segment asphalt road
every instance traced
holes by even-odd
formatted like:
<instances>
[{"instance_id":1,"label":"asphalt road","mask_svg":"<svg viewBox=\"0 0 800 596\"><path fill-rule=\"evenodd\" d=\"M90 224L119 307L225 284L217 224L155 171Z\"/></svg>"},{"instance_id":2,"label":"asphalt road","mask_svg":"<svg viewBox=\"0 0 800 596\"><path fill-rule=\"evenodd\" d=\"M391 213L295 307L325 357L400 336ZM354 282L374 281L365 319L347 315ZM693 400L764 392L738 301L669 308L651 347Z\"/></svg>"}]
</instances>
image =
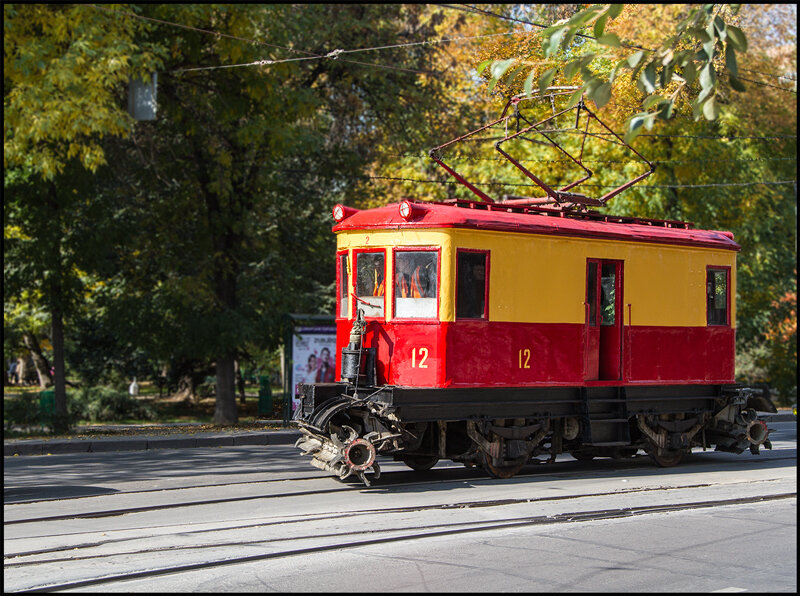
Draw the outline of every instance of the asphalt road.
<instances>
[{"instance_id":1,"label":"asphalt road","mask_svg":"<svg viewBox=\"0 0 800 596\"><path fill-rule=\"evenodd\" d=\"M289 445L262 445L4 458L4 589L9 592L35 589L89 591L336 591L359 592L392 591L646 591L743 591L796 592L796 423L771 422L773 449L758 456L696 451L675 469L658 469L646 458L578 462L565 455L552 465L530 466L511 480L491 480L480 471L442 462L428 473L413 473L399 463L385 462L381 479L368 489L356 482L340 482L313 468Z\"/></svg>"}]
</instances>

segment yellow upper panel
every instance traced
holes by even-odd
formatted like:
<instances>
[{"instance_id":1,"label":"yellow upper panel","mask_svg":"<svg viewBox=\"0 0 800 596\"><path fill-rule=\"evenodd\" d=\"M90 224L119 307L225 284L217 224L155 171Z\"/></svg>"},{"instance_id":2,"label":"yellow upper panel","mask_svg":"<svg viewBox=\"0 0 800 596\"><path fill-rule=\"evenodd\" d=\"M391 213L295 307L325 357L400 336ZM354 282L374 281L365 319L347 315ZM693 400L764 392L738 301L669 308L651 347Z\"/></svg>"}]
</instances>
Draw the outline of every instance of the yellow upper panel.
<instances>
[{"instance_id":1,"label":"yellow upper panel","mask_svg":"<svg viewBox=\"0 0 800 596\"><path fill-rule=\"evenodd\" d=\"M625 323L640 326L706 326L706 267L711 266L731 267L730 293L732 306L731 321L735 327L736 255L733 251L646 243L451 228L439 230L376 230L368 232L340 232L337 236L338 250L380 247L433 246L442 248L440 306L440 320L454 321L455 263L457 248L490 250L489 318L493 321L552 323L585 323L586 273L586 258L623 260L623 290L622 303ZM392 265L387 261L388 287L392 287Z\"/></svg>"}]
</instances>

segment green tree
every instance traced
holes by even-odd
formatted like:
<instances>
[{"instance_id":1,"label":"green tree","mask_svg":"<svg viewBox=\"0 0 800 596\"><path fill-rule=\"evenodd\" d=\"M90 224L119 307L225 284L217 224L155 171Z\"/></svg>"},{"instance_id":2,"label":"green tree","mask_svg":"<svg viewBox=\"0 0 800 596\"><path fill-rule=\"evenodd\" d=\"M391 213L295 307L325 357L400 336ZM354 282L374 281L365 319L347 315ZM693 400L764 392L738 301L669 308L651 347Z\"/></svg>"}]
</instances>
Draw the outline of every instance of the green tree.
<instances>
[{"instance_id":1,"label":"green tree","mask_svg":"<svg viewBox=\"0 0 800 596\"><path fill-rule=\"evenodd\" d=\"M84 180L73 164L94 172L106 160L99 143L103 137L129 135L132 122L118 100L130 76L141 76L158 65L158 60L148 47L137 45L133 40L140 26L136 23L123 23L87 5L4 5L4 10L4 249L4 272L11 288L4 290L4 299L20 298L25 290L35 286L42 294L41 301L50 312L55 380L56 428L63 429L67 422L64 358L64 320L77 299L79 282L70 248L75 207L82 201L90 201L85 188L73 183L73 175Z\"/></svg>"},{"instance_id":2,"label":"green tree","mask_svg":"<svg viewBox=\"0 0 800 596\"><path fill-rule=\"evenodd\" d=\"M357 191L353 176L375 155L376 144L407 146L425 122L412 116L441 98L442 85L430 80L424 93L415 92L415 81L427 71L427 50L405 55L400 49L369 59L321 58L335 49L393 45L402 38L425 39L436 31L419 16L420 8L403 6L335 5L292 7L286 5L196 6L149 6L141 16L157 20L147 27L150 42L168 44L169 56L159 77L157 121L138 123L128 142L111 141L103 146L115 165L103 192L116 196L118 233L112 249L119 272L97 291L108 327L117 327L137 313L139 325L125 325L134 344L145 348L154 360L190 363L214 362L217 380L215 422L235 422L234 361L246 352L273 348L281 339L284 312L331 310L334 238L330 233L330 207ZM324 46L315 32L326 30ZM266 57L275 64L257 64Z\"/></svg>"}]
</instances>

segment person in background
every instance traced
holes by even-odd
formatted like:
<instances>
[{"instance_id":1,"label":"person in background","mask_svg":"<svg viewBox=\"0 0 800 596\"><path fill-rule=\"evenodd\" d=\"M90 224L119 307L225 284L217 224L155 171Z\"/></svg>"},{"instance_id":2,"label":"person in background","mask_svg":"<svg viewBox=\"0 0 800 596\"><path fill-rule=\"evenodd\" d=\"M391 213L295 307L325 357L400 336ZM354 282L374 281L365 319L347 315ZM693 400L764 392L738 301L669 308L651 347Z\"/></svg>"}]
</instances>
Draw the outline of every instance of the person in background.
<instances>
[{"instance_id":1,"label":"person in background","mask_svg":"<svg viewBox=\"0 0 800 596\"><path fill-rule=\"evenodd\" d=\"M305 373L305 381L311 381L311 379L314 379L317 372L317 359L316 355L312 353L308 356L307 365Z\"/></svg>"},{"instance_id":2,"label":"person in background","mask_svg":"<svg viewBox=\"0 0 800 596\"><path fill-rule=\"evenodd\" d=\"M7 377L9 385L17 385L17 362L15 359L10 361Z\"/></svg>"},{"instance_id":3,"label":"person in background","mask_svg":"<svg viewBox=\"0 0 800 596\"><path fill-rule=\"evenodd\" d=\"M334 382L334 366L330 358L330 352L328 348L322 348L320 355L320 363L316 378L316 382L324 382L322 383Z\"/></svg>"}]
</instances>

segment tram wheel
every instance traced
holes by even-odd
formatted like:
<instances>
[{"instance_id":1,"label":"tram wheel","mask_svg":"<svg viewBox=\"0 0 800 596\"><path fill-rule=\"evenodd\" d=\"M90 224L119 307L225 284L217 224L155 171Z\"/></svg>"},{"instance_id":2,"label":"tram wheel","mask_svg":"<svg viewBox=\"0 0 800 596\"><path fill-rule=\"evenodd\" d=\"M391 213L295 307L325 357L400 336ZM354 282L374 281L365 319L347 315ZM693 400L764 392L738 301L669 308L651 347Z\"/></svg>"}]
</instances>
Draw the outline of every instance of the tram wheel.
<instances>
[{"instance_id":1,"label":"tram wheel","mask_svg":"<svg viewBox=\"0 0 800 596\"><path fill-rule=\"evenodd\" d=\"M523 468L527 461L523 461L520 463L513 463L506 465L496 466L492 464L491 457L484 454L481 463L482 467L491 477L499 479L508 479L514 477Z\"/></svg>"},{"instance_id":2,"label":"tram wheel","mask_svg":"<svg viewBox=\"0 0 800 596\"><path fill-rule=\"evenodd\" d=\"M413 470L418 471L427 471L434 467L439 462L439 457L435 455L434 456L414 455L407 455L402 458L403 463Z\"/></svg>"},{"instance_id":3,"label":"tram wheel","mask_svg":"<svg viewBox=\"0 0 800 596\"><path fill-rule=\"evenodd\" d=\"M647 453L655 462L660 467L673 467L679 464L683 456L683 451L665 451L659 454L655 449Z\"/></svg>"}]
</instances>

